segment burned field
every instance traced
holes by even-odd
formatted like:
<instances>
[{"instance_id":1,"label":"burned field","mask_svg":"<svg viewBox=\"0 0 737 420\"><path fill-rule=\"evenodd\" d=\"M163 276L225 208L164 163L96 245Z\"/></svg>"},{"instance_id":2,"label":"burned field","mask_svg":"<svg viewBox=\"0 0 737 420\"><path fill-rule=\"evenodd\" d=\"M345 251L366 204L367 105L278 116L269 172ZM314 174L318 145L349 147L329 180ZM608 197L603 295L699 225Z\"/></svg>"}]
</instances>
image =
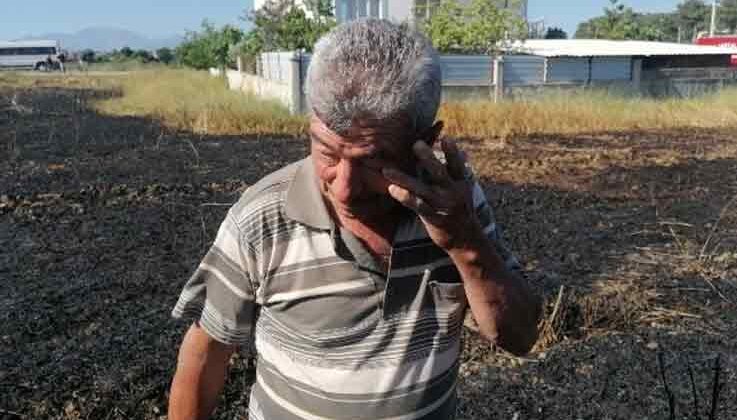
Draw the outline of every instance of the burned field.
<instances>
[{"instance_id":1,"label":"burned field","mask_svg":"<svg viewBox=\"0 0 737 420\"><path fill-rule=\"evenodd\" d=\"M471 329L465 331L459 419L513 418L524 419L603 418L709 418L730 419L737 416L737 130L674 129L670 131L599 133L564 137L543 135L514 139L460 139L484 184L509 244L527 264L531 281L547 301L539 345L528 358L518 359L499 352L480 341ZM67 87L0 87L0 419L165 419L168 388L185 325L170 320L169 313L182 286L210 244L229 203L262 176L308 153L303 138L216 136L167 130L159 121L140 117L112 117L95 112L93 102L116 93ZM246 418L247 391L254 376L250 362L237 356L232 361L230 379L215 419Z\"/></svg>"}]
</instances>

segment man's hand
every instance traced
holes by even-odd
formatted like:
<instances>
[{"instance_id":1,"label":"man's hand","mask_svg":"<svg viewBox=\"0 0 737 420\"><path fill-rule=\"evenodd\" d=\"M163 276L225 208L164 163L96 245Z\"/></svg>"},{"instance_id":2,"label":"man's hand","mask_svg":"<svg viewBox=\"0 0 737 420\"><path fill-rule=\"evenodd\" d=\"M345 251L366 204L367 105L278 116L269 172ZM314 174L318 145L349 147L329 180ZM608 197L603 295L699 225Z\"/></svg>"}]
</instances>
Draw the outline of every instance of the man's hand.
<instances>
[{"instance_id":1,"label":"man's hand","mask_svg":"<svg viewBox=\"0 0 737 420\"><path fill-rule=\"evenodd\" d=\"M413 150L417 157L419 165L428 175L429 179L423 180L392 169L383 170L384 176L394 184L389 187L389 194L403 205L415 211L422 220L431 239L441 248L447 252L476 246L483 235L481 226L477 218L473 205L471 181L466 177L465 160L460 151L453 143L444 140L440 143L446 158L446 166L438 160L430 147L423 141L417 141L413 146Z\"/></svg>"},{"instance_id":2,"label":"man's hand","mask_svg":"<svg viewBox=\"0 0 737 420\"><path fill-rule=\"evenodd\" d=\"M168 415L168 420L194 420L207 419L215 407L220 393L224 384L229 361L235 347L217 342L195 323L190 328L184 338L180 349L177 368L171 387Z\"/></svg>"},{"instance_id":3,"label":"man's hand","mask_svg":"<svg viewBox=\"0 0 737 420\"><path fill-rule=\"evenodd\" d=\"M418 214L435 244L446 251L460 273L471 310L483 336L506 350L516 354L523 354L529 351L537 339L537 323L540 312L540 304L524 279L506 269L504 261L496 251L496 247L485 234L474 209L471 182L465 175L465 160L454 144L443 141L442 146L448 165L443 165L424 142L418 141L413 148L420 164L428 174L429 182L392 170L384 170L384 176L394 184L389 187L389 193L398 201Z\"/></svg>"}]
</instances>

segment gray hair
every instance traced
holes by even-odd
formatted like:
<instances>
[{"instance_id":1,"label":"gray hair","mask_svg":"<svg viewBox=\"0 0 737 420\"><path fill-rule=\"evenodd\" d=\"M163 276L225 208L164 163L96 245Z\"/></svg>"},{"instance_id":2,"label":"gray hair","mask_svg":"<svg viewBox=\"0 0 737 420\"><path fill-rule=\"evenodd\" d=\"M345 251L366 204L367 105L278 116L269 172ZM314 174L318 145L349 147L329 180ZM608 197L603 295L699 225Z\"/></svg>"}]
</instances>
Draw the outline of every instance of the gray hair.
<instances>
[{"instance_id":1,"label":"gray hair","mask_svg":"<svg viewBox=\"0 0 737 420\"><path fill-rule=\"evenodd\" d=\"M311 108L329 128L341 134L351 126L355 119L364 118L386 121L401 116L409 118L414 130L421 131L430 128L433 124L440 104L441 90L441 69L437 52L425 37L403 26L376 19L359 19L336 27L316 43L307 76L306 95Z\"/></svg>"}]
</instances>

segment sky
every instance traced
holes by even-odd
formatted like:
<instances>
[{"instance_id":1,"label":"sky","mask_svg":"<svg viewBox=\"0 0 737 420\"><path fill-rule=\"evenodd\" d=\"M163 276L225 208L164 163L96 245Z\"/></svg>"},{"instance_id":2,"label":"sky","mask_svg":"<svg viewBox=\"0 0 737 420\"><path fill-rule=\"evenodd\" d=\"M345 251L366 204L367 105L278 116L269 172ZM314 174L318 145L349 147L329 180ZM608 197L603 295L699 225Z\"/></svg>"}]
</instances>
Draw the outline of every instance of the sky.
<instances>
[{"instance_id":1,"label":"sky","mask_svg":"<svg viewBox=\"0 0 737 420\"><path fill-rule=\"evenodd\" d=\"M92 26L109 26L131 30L150 37L166 37L184 33L186 29L194 30L199 28L202 19L207 18L218 25L229 23L243 26L244 22L239 19L245 9L250 7L253 0L60 0L0 0L0 41L53 32L74 32ZM609 4L609 0L529 0L529 19L544 19L548 26L560 26L572 36L579 22L601 14L604 7ZM649 12L674 10L680 0L625 0L624 3L638 11Z\"/></svg>"}]
</instances>

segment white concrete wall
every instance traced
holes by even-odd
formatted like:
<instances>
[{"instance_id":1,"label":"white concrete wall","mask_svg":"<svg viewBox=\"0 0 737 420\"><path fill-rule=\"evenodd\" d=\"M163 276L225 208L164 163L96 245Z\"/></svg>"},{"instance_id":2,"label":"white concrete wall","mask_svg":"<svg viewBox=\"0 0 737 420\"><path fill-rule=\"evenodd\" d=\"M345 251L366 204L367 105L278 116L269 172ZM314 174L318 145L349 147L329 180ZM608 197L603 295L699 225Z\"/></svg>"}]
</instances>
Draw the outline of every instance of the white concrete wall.
<instances>
[{"instance_id":1,"label":"white concrete wall","mask_svg":"<svg viewBox=\"0 0 737 420\"><path fill-rule=\"evenodd\" d=\"M283 104L293 112L297 105L292 102L292 90L291 85L274 82L255 75L242 73L241 76L241 82L238 90L253 94L265 99L275 100Z\"/></svg>"},{"instance_id":2,"label":"white concrete wall","mask_svg":"<svg viewBox=\"0 0 737 420\"><path fill-rule=\"evenodd\" d=\"M225 74L229 89L251 93L260 97L278 101L288 108L291 113L296 114L302 113L303 104L300 68L300 59L298 53L291 52L262 54L262 61L272 59L270 65L281 67L276 71L267 71L265 77L241 72L236 70L227 70ZM217 69L210 69L210 74L214 76L221 76L222 72Z\"/></svg>"},{"instance_id":3,"label":"white concrete wall","mask_svg":"<svg viewBox=\"0 0 737 420\"><path fill-rule=\"evenodd\" d=\"M387 11L388 19L394 22L399 22L410 21L412 17L412 12L413 0L391 0L387 2Z\"/></svg>"},{"instance_id":4,"label":"white concrete wall","mask_svg":"<svg viewBox=\"0 0 737 420\"><path fill-rule=\"evenodd\" d=\"M240 90L242 86L244 77L247 75L236 70L226 70L226 76L229 88L229 89L234 90Z\"/></svg>"}]
</instances>

